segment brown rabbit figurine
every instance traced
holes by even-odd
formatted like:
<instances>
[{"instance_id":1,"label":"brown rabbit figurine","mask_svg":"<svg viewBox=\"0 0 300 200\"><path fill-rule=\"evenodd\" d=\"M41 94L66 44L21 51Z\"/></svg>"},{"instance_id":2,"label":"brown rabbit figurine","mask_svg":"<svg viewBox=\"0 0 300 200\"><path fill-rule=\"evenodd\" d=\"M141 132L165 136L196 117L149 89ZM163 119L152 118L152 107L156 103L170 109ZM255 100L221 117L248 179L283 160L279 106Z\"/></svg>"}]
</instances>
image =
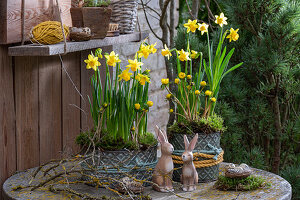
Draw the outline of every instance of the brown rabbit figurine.
<instances>
[{"instance_id":1,"label":"brown rabbit figurine","mask_svg":"<svg viewBox=\"0 0 300 200\"><path fill-rule=\"evenodd\" d=\"M157 140L160 142L161 146L161 156L154 170L152 180L155 184L153 184L153 189L160 192L167 192L174 191L172 184L172 178L173 170L174 166L173 165L172 154L174 150L173 146L169 143L167 137L166 133L161 130L160 130L158 126L156 126L156 130Z\"/></svg>"},{"instance_id":2,"label":"brown rabbit figurine","mask_svg":"<svg viewBox=\"0 0 300 200\"><path fill-rule=\"evenodd\" d=\"M196 189L196 185L198 182L198 174L194 165L193 160L193 154L192 152L195 147L196 144L198 139L198 134L196 134L192 140L190 144L186 135L184 135L185 152L182 154L183 166L181 178L183 185L183 190L186 191L192 191Z\"/></svg>"}]
</instances>

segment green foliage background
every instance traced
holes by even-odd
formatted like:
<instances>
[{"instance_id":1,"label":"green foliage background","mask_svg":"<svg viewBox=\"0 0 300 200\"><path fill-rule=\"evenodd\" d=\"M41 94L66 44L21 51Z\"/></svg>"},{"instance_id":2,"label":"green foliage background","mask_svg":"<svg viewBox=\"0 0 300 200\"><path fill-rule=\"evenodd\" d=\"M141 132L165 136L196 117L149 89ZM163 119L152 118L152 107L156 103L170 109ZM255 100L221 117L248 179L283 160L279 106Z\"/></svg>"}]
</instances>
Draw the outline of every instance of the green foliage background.
<instances>
[{"instance_id":1,"label":"green foliage background","mask_svg":"<svg viewBox=\"0 0 300 200\"><path fill-rule=\"evenodd\" d=\"M222 146L225 151L225 161L237 163L245 162L254 167L271 171L274 158L274 141L276 135L275 118L272 96L276 95L278 98L282 128L279 139L281 143L280 166L280 174L292 184L293 190L293 199L300 199L300 176L299 172L300 158L300 60L299 54L300 50L300 2L295 1L273 0L268 1L258 0L224 0L211 2L210 10L217 15L222 11L228 18L228 26L239 29L240 38L234 44L228 44L229 48L234 45L236 51L230 63L230 67L240 62L244 62L243 66L226 77L222 83L217 106L217 113L223 117L227 129L222 136ZM207 54L206 49L205 38L195 34L191 43L191 49L204 52L204 59ZM175 40L175 47L180 50L185 44L185 31L179 23L177 36ZM185 1L180 0L180 22L183 23L190 18ZM207 11L202 0L197 18L207 22ZM270 81L273 77L278 78L278 86L276 91L276 85ZM216 26L209 30L212 38L216 31Z\"/></svg>"}]
</instances>

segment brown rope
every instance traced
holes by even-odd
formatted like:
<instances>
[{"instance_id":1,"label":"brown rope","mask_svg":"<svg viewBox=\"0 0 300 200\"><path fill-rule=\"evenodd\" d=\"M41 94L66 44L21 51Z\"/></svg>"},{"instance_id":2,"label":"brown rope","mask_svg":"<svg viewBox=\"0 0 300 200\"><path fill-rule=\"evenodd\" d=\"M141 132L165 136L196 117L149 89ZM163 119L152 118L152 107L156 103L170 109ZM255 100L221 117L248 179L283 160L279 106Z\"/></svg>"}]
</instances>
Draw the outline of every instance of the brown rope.
<instances>
[{"instance_id":1,"label":"brown rope","mask_svg":"<svg viewBox=\"0 0 300 200\"><path fill-rule=\"evenodd\" d=\"M62 14L59 4L58 0L56 0L57 7L59 14L59 20L61 24L61 27L63 35L64 41L64 53L63 55L67 54L67 47L66 38L64 30L63 21L61 15Z\"/></svg>"},{"instance_id":2,"label":"brown rope","mask_svg":"<svg viewBox=\"0 0 300 200\"><path fill-rule=\"evenodd\" d=\"M22 37L21 41L21 45L24 45L25 39L25 0L22 0L21 5L21 28L22 26L21 33Z\"/></svg>"}]
</instances>

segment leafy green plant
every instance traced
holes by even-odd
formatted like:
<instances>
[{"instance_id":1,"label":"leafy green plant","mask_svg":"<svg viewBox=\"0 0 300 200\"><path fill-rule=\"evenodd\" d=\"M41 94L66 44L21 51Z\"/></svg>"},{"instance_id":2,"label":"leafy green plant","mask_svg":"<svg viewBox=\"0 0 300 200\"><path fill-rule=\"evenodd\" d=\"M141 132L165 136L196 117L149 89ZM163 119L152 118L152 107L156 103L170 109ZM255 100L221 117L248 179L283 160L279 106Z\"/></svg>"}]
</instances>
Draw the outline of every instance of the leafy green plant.
<instances>
[{"instance_id":1,"label":"leafy green plant","mask_svg":"<svg viewBox=\"0 0 300 200\"><path fill-rule=\"evenodd\" d=\"M300 165L296 165L288 167L286 169L282 170L280 175L290 183L292 187L292 199L295 200L299 200L300 198Z\"/></svg>"},{"instance_id":2,"label":"leafy green plant","mask_svg":"<svg viewBox=\"0 0 300 200\"><path fill-rule=\"evenodd\" d=\"M98 7L105 6L109 6L111 2L110 0L85 0L84 7Z\"/></svg>"}]
</instances>

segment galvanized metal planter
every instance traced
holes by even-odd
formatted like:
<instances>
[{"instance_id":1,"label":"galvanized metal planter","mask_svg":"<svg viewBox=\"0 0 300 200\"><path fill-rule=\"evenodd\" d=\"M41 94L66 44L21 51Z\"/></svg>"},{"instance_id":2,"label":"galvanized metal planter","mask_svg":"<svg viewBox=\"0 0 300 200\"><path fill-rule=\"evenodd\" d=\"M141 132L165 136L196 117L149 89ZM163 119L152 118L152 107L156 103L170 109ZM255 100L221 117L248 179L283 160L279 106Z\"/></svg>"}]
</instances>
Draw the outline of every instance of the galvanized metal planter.
<instances>
[{"instance_id":1,"label":"galvanized metal planter","mask_svg":"<svg viewBox=\"0 0 300 200\"><path fill-rule=\"evenodd\" d=\"M151 181L152 176L152 172L157 163L157 146L153 146L155 147L151 147L144 151L140 150L128 151L130 150L106 151L97 151L94 156L94 161L95 165L94 165L91 157L86 163L82 163L82 167L87 170L87 164L92 165L98 169L93 172L87 172L88 176L83 176L83 180L91 180L90 176L98 178L105 182L107 181L114 182L113 179L118 180L129 175L136 177L138 180L142 180ZM143 186L148 186L151 184L144 182Z\"/></svg>"},{"instance_id":2,"label":"galvanized metal planter","mask_svg":"<svg viewBox=\"0 0 300 200\"><path fill-rule=\"evenodd\" d=\"M200 152L201 150L205 150L209 151L210 149L209 144L217 148L220 148L220 140L221 136L220 133L216 132L216 133L207 134L203 133L198 133L198 142L193 152ZM197 168L198 176L199 177L198 182L209 182L214 181L218 178L219 172L219 164L209 167ZM173 134L169 141L174 147L175 151L179 152L183 152L185 149L183 139L183 135L181 134ZM178 169L173 172L173 180L179 182L182 171L181 169ZM190 134L186 136L188 137L189 141L193 138L195 134ZM183 165L174 163L174 168L178 168L183 167L181 166ZM205 158L201 158L198 160L205 160Z\"/></svg>"}]
</instances>

